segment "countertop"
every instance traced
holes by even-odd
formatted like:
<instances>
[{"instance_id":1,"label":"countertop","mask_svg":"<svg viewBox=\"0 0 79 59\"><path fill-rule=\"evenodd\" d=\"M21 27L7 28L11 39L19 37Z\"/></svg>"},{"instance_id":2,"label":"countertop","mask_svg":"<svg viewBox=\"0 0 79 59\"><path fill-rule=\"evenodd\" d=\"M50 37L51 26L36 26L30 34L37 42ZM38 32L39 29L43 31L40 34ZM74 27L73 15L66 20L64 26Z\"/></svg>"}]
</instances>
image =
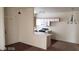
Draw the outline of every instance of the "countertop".
<instances>
[{"instance_id":1,"label":"countertop","mask_svg":"<svg viewBox=\"0 0 79 59\"><path fill-rule=\"evenodd\" d=\"M53 35L48 33L42 32L34 32L34 35L39 35L44 36L48 36Z\"/></svg>"}]
</instances>

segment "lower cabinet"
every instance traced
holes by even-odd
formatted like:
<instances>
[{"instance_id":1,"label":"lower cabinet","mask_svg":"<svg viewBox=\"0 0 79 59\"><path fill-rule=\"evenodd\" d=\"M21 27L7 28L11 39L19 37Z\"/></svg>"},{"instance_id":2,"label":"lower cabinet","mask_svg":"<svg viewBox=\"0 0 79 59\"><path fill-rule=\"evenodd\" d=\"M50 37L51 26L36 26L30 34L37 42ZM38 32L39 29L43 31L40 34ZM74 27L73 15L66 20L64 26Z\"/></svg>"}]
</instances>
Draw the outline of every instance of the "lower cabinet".
<instances>
[{"instance_id":1,"label":"lower cabinet","mask_svg":"<svg viewBox=\"0 0 79 59\"><path fill-rule=\"evenodd\" d=\"M35 32L34 34L35 46L43 49L47 49L51 44L51 34L39 32Z\"/></svg>"}]
</instances>

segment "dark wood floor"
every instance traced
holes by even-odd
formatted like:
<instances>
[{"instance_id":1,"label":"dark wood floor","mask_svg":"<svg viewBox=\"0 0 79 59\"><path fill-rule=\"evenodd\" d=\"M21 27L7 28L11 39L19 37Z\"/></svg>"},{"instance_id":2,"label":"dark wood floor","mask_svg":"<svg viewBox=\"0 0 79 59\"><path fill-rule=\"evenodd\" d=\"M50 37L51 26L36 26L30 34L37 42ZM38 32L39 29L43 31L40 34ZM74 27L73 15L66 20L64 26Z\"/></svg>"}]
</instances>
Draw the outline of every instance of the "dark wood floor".
<instances>
[{"instance_id":1,"label":"dark wood floor","mask_svg":"<svg viewBox=\"0 0 79 59\"><path fill-rule=\"evenodd\" d=\"M60 41L54 40L50 41L52 42L51 46L46 50L43 50L43 49L32 46L19 42L17 43L6 46L7 47L6 51L79 51L79 45L71 43ZM13 48L14 48L14 49L13 50Z\"/></svg>"},{"instance_id":2,"label":"dark wood floor","mask_svg":"<svg viewBox=\"0 0 79 59\"><path fill-rule=\"evenodd\" d=\"M30 46L30 45L19 42L14 44L8 45L5 47L7 48L6 51L56 51L58 49L52 48L50 47L46 50L32 46ZM58 41L56 40L51 40L51 43L53 44ZM13 50L13 48L14 48L14 49Z\"/></svg>"}]
</instances>

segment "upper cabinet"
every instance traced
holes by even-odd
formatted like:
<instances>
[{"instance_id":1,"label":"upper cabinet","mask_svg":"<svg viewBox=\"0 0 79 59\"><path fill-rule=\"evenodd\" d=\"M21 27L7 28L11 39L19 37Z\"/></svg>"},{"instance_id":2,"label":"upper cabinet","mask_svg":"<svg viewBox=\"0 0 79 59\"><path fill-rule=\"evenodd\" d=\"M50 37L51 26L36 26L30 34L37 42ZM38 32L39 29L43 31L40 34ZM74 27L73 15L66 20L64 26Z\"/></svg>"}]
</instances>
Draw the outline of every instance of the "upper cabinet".
<instances>
[{"instance_id":1,"label":"upper cabinet","mask_svg":"<svg viewBox=\"0 0 79 59\"><path fill-rule=\"evenodd\" d=\"M53 26L53 23L59 22L60 20L60 18L59 17L56 17L52 18L36 18L36 26L41 26L45 27L49 26Z\"/></svg>"},{"instance_id":2,"label":"upper cabinet","mask_svg":"<svg viewBox=\"0 0 79 59\"><path fill-rule=\"evenodd\" d=\"M54 26L54 24L60 22L60 18L58 17L53 18L49 19L49 26Z\"/></svg>"}]
</instances>

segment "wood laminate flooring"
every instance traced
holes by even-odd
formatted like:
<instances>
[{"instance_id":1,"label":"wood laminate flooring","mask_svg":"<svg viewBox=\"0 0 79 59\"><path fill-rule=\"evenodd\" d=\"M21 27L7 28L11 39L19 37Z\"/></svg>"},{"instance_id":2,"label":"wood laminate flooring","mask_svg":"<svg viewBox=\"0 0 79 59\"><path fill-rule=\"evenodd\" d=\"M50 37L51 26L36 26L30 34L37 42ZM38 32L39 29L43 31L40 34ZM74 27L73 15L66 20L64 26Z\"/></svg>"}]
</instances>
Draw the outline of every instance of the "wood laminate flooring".
<instances>
[{"instance_id":1,"label":"wood laminate flooring","mask_svg":"<svg viewBox=\"0 0 79 59\"><path fill-rule=\"evenodd\" d=\"M79 51L79 45L77 44L65 42L61 41L54 40L50 41L52 42L51 46L47 48L49 49L46 50L32 46L19 42L17 43L6 46L7 47L6 51ZM14 50L8 49L9 47L12 48L10 47L14 48Z\"/></svg>"}]
</instances>

